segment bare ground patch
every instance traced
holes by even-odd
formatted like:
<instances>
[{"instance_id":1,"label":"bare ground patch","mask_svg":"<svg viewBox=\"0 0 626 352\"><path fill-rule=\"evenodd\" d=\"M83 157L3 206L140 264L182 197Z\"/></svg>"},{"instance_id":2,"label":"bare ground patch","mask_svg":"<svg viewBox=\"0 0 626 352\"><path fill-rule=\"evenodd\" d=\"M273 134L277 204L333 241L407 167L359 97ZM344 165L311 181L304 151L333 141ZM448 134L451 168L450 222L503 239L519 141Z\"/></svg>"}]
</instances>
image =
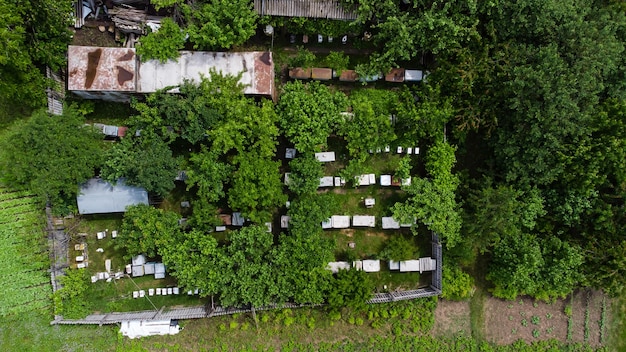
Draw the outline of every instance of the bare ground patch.
<instances>
[{"instance_id":1,"label":"bare ground patch","mask_svg":"<svg viewBox=\"0 0 626 352\"><path fill-rule=\"evenodd\" d=\"M507 301L491 297L486 299L484 307L485 321L485 336L487 340L499 344L510 344L520 339L530 342L538 340L555 339L566 342L568 318L563 311L567 302L560 300L550 304L535 301L529 298L522 298L515 301Z\"/></svg>"},{"instance_id":2,"label":"bare ground patch","mask_svg":"<svg viewBox=\"0 0 626 352\"><path fill-rule=\"evenodd\" d=\"M574 295L572 303L571 333L568 337L568 317L565 313L565 307L570 304L570 297L564 300L558 300L551 304L535 301L529 298L522 298L515 301L507 301L491 297L486 299L484 305L485 327L485 336L488 341L500 344L510 344L519 339L529 342L540 340L555 339L565 342L576 342L587 343L595 348L601 346L600 339L600 324L603 294L599 291L580 291ZM589 315L585 324L585 313L587 309ZM607 319L605 323L611 320Z\"/></svg>"},{"instance_id":3,"label":"bare ground patch","mask_svg":"<svg viewBox=\"0 0 626 352\"><path fill-rule=\"evenodd\" d=\"M455 302L441 299L438 303L435 313L435 323L432 330L432 335L435 337L446 337L462 335L467 336L471 336L470 314L470 306L468 301Z\"/></svg>"}]
</instances>

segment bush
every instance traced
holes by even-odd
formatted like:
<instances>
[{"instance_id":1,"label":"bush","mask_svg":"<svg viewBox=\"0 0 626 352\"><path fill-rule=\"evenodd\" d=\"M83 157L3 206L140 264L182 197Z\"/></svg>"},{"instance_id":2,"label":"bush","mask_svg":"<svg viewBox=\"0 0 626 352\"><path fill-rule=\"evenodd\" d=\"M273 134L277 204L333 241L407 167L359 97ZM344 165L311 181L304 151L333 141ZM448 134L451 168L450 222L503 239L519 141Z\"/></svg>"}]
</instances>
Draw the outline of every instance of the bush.
<instances>
[{"instance_id":1,"label":"bush","mask_svg":"<svg viewBox=\"0 0 626 352\"><path fill-rule=\"evenodd\" d=\"M349 61L349 57L341 52L333 52L328 53L330 54L325 58L325 65L330 68L336 71L339 76L343 70L348 69Z\"/></svg>"},{"instance_id":2,"label":"bush","mask_svg":"<svg viewBox=\"0 0 626 352\"><path fill-rule=\"evenodd\" d=\"M442 297L451 300L463 300L472 296L474 291L474 285L473 278L468 274L464 272L457 266L445 265L443 266L442 285Z\"/></svg>"},{"instance_id":3,"label":"bush","mask_svg":"<svg viewBox=\"0 0 626 352\"><path fill-rule=\"evenodd\" d=\"M298 47L298 50L296 56L291 58L289 62L290 67L299 67L308 68L312 67L315 63L317 58L315 54L307 49L305 49L302 47Z\"/></svg>"}]
</instances>

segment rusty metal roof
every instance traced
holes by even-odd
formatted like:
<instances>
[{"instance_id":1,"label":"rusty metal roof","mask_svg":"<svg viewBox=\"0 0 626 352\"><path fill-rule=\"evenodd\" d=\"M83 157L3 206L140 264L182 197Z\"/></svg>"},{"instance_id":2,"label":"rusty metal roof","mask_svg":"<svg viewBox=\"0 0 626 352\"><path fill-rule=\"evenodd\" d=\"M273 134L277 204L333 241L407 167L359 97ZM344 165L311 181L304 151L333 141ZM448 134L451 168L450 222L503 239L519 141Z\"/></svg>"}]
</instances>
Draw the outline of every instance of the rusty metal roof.
<instances>
[{"instance_id":1,"label":"rusty metal roof","mask_svg":"<svg viewBox=\"0 0 626 352\"><path fill-rule=\"evenodd\" d=\"M257 13L262 16L267 15L277 16L296 17L321 18L343 20L353 20L357 18L356 12L344 9L338 0L254 0L254 8Z\"/></svg>"},{"instance_id":2,"label":"rusty metal roof","mask_svg":"<svg viewBox=\"0 0 626 352\"><path fill-rule=\"evenodd\" d=\"M68 46L68 90L73 91L135 91L136 56L135 49L129 48L99 47L77 46Z\"/></svg>"}]
</instances>

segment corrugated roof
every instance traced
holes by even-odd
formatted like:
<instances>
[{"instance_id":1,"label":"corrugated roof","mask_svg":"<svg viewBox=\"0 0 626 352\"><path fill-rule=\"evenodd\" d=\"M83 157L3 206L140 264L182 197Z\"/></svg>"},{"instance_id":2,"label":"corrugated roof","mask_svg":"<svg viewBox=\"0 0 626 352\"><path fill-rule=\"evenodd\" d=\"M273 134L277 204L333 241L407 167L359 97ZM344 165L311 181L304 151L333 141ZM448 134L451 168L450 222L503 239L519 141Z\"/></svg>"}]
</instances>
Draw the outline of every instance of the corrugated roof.
<instances>
[{"instance_id":1,"label":"corrugated roof","mask_svg":"<svg viewBox=\"0 0 626 352\"><path fill-rule=\"evenodd\" d=\"M127 206L141 204L148 204L148 195L146 190L140 187L128 186L120 179L115 185L98 178L93 178L82 185L77 199L79 214L95 214L124 212Z\"/></svg>"},{"instance_id":2,"label":"corrugated roof","mask_svg":"<svg viewBox=\"0 0 626 352\"><path fill-rule=\"evenodd\" d=\"M135 49L131 48L99 47L81 46L68 46L68 90L73 91L135 91L136 56Z\"/></svg>"},{"instance_id":3,"label":"corrugated roof","mask_svg":"<svg viewBox=\"0 0 626 352\"><path fill-rule=\"evenodd\" d=\"M341 6L340 2L335 0L254 0L254 9L260 15L284 16L289 17L298 17L319 18L345 20L352 20L357 18L356 13L345 9Z\"/></svg>"},{"instance_id":4,"label":"corrugated roof","mask_svg":"<svg viewBox=\"0 0 626 352\"><path fill-rule=\"evenodd\" d=\"M274 95L274 65L271 52L215 52L181 51L177 61L172 60L162 63L157 60L151 60L138 64L137 92L144 93L150 93L167 87L181 84L185 79L199 82L201 75L208 77L211 68L223 74L237 75L242 72L240 83L246 86L244 90L244 94L261 95Z\"/></svg>"}]
</instances>

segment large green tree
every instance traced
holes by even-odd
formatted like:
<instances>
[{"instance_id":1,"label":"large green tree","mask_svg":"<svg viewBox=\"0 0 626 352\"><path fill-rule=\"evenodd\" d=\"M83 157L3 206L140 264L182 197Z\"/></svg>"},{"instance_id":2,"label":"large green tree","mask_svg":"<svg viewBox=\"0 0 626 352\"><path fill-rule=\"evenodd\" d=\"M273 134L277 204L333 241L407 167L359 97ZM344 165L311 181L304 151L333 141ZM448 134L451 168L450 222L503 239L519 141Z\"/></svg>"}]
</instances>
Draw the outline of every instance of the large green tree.
<instances>
[{"instance_id":1,"label":"large green tree","mask_svg":"<svg viewBox=\"0 0 626 352\"><path fill-rule=\"evenodd\" d=\"M275 302L278 295L278 287L275 280L279 274L273 264L273 237L262 224L255 226L245 227L239 230L231 232L228 237L229 244L224 249L224 257L222 262L217 265L220 269L221 280L219 289L220 293L220 303L226 307L245 305L250 305L254 307L261 307Z\"/></svg>"},{"instance_id":2,"label":"large green tree","mask_svg":"<svg viewBox=\"0 0 626 352\"><path fill-rule=\"evenodd\" d=\"M177 244L171 240L181 237L178 221L180 217L177 213L156 208L144 204L129 206L126 210L118 238L116 240L116 247L125 249L127 258L141 254L145 254L150 257L154 257L159 254L162 246L173 245Z\"/></svg>"},{"instance_id":3,"label":"large green tree","mask_svg":"<svg viewBox=\"0 0 626 352\"><path fill-rule=\"evenodd\" d=\"M527 234L523 234L519 236L505 238L495 247L487 278L495 284L493 291L494 296L507 299L514 299L519 295L526 294L542 300L552 300L558 298L563 298L573 290L581 279L580 267L583 262L583 257L579 247L571 245L554 237L549 239L541 240L534 236Z\"/></svg>"},{"instance_id":4,"label":"large green tree","mask_svg":"<svg viewBox=\"0 0 626 352\"><path fill-rule=\"evenodd\" d=\"M195 1L191 5L183 7L183 12L188 23L187 30L189 34L190 40L194 45L194 49L207 50L227 49L244 43L255 34L257 15L254 11L251 2L246 0L207 0L205 1Z\"/></svg>"},{"instance_id":5,"label":"large green tree","mask_svg":"<svg viewBox=\"0 0 626 352\"><path fill-rule=\"evenodd\" d=\"M228 193L228 203L231 208L240 211L254 222L262 222L270 220L272 211L286 202L286 196L282 191L282 184L279 172L279 162L271 160L270 158L259 156L251 152L245 154L237 155L234 160L237 168L233 175L232 186Z\"/></svg>"},{"instance_id":6,"label":"large green tree","mask_svg":"<svg viewBox=\"0 0 626 352\"><path fill-rule=\"evenodd\" d=\"M95 169L100 166L102 159L102 153L101 148L103 136L90 126L85 126L84 117L69 107L62 116L49 116L45 110L36 111L28 120L18 121L8 129L0 141L0 174L2 181L9 185L19 187L27 186L44 201L50 201L61 210L66 205L74 204L74 198L78 191L79 184L94 176Z\"/></svg>"},{"instance_id":7,"label":"large green tree","mask_svg":"<svg viewBox=\"0 0 626 352\"><path fill-rule=\"evenodd\" d=\"M300 153L309 153L321 150L327 143L327 138L334 129L340 118L340 113L344 111L348 100L342 92L333 92L326 86L316 82L307 84L296 81L285 84L277 109L280 117L280 126L283 133L295 146Z\"/></svg>"},{"instance_id":8,"label":"large green tree","mask_svg":"<svg viewBox=\"0 0 626 352\"><path fill-rule=\"evenodd\" d=\"M160 138L146 131L140 136L127 136L113 146L108 152L101 173L102 177L111 182L115 182L120 178L125 178L127 184L141 186L148 191L164 196L174 187L174 180L178 172L180 162L172 154L170 147Z\"/></svg>"},{"instance_id":9,"label":"large green tree","mask_svg":"<svg viewBox=\"0 0 626 352\"><path fill-rule=\"evenodd\" d=\"M26 112L33 108L42 107L45 103L45 90L47 85L44 68L48 66L55 70L61 68L65 61L65 54L67 46L71 38L71 34L68 28L72 21L72 0L55 1L51 0L32 1L14 0L0 0L0 22L2 26L0 30L0 124L10 121L18 114Z\"/></svg>"}]
</instances>

